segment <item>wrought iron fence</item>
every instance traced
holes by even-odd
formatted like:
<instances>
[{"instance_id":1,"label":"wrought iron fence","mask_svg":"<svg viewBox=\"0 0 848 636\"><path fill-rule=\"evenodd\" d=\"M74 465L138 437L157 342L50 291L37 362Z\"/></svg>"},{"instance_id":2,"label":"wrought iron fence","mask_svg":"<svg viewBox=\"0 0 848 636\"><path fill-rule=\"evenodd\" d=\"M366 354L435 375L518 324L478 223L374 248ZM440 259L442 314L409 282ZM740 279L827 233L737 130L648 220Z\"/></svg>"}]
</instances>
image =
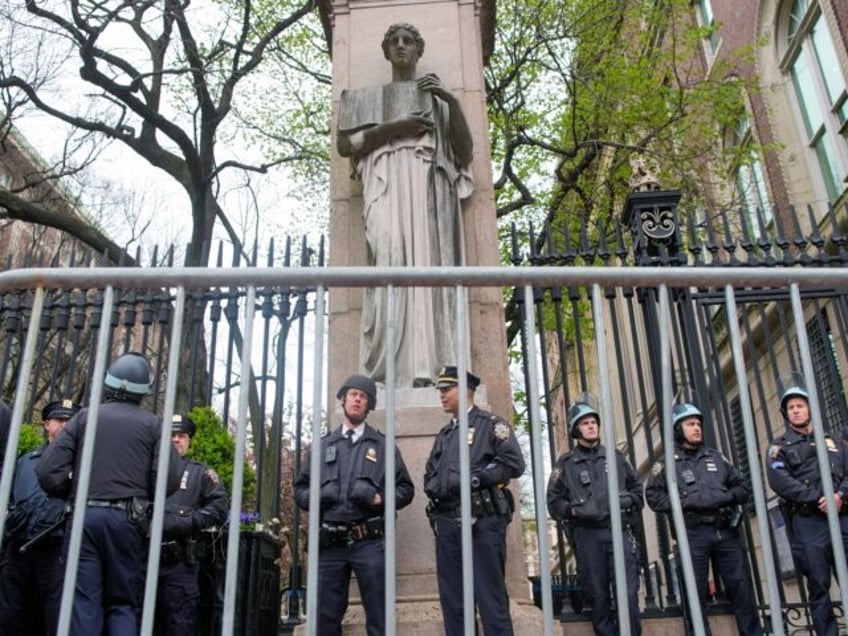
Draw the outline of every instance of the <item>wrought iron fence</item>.
<instances>
[{"instance_id":1,"label":"wrought iron fence","mask_svg":"<svg viewBox=\"0 0 848 636\"><path fill-rule=\"evenodd\" d=\"M148 407L164 415L198 404L213 404L253 456L260 482L257 502L244 502L291 527L287 578L288 602L281 610L282 621L299 622L303 597L301 527L313 529L291 505L285 486L299 469L301 444L317 433L323 416L321 379L324 292L331 286L497 286L515 290L508 304L514 328L520 332L527 402L517 402L516 421L531 433L533 495L539 532L539 592L547 621L552 620L551 576L568 577L569 549L561 534L551 547L544 529L551 526L544 509L545 456L555 456L569 445L562 425L565 406L578 391L590 389L606 397L604 437L615 440L644 475L661 453L670 403L678 396L697 401L704 408L707 442L719 447L755 481L762 469L761 452L781 427L774 404L784 370L803 370L814 383L821 421L834 433L846 421L845 390L848 339L845 270L833 266L845 263L844 235L834 234L824 241L814 233L719 240L691 219L671 231L678 241L650 245L643 227L630 237L620 228L577 227L575 240L564 230L556 238L552 229L515 239L514 267L401 270L323 267L322 249L311 250L302 242L300 259L270 253L264 267L226 268L184 269L165 259L162 268L19 268L0 273L0 322L4 330L0 367L4 399L15 405L14 442L21 422L30 422L44 402L66 394L83 403L91 402L97 364L126 349L144 350L155 361L156 383ZM803 587L783 550L782 519L763 487L748 510L745 530L764 620L780 610L790 629L808 626ZM680 557L676 557L666 522L645 512L642 548L644 614L679 615L684 602L677 582ZM226 599L234 599L238 548L228 545ZM0 483L0 504L7 502L12 475L7 460ZM575 619L566 602L562 620ZM232 613L220 622L232 626L236 619ZM720 588L715 608L723 607ZM15 458L12 443L5 458ZM187 346L172 347L177 338Z\"/></svg>"}]
</instances>

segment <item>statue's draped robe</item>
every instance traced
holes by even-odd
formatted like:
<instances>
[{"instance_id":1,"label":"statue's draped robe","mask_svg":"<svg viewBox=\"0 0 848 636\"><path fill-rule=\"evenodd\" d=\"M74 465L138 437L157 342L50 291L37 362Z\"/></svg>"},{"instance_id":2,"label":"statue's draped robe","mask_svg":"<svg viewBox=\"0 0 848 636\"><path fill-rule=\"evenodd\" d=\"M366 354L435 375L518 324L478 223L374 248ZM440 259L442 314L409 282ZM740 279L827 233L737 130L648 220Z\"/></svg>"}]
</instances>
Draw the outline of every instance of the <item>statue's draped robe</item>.
<instances>
[{"instance_id":1,"label":"statue's draped robe","mask_svg":"<svg viewBox=\"0 0 848 636\"><path fill-rule=\"evenodd\" d=\"M410 81L343 91L341 98L338 133L349 135L410 113L431 117L435 124L433 130L420 136L397 138L366 155L353 157L352 163L353 178L361 180L363 189L363 210L370 265L415 267L462 265L464 261L460 200L470 196L473 186L470 173L458 165L448 138L449 108L445 103ZM442 366L455 363L457 356L455 327L456 297L454 288L397 288L393 289L396 326L394 354L396 387L408 387L432 384ZM362 370L376 381L385 381L387 346L386 311L387 289L367 287L363 303L360 363Z\"/></svg>"}]
</instances>

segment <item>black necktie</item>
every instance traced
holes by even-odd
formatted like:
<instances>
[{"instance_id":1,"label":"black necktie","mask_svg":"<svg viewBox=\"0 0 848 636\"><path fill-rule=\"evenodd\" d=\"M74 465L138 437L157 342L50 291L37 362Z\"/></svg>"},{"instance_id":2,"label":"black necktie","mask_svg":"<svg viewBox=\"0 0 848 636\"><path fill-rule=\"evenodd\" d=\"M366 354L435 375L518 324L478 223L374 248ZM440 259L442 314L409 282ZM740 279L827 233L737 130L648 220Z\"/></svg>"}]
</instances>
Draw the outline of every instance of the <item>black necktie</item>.
<instances>
[{"instance_id":1,"label":"black necktie","mask_svg":"<svg viewBox=\"0 0 848 636\"><path fill-rule=\"evenodd\" d=\"M347 437L349 443L352 444L354 440L353 439L355 433L355 429L349 429L345 432L345 436Z\"/></svg>"}]
</instances>

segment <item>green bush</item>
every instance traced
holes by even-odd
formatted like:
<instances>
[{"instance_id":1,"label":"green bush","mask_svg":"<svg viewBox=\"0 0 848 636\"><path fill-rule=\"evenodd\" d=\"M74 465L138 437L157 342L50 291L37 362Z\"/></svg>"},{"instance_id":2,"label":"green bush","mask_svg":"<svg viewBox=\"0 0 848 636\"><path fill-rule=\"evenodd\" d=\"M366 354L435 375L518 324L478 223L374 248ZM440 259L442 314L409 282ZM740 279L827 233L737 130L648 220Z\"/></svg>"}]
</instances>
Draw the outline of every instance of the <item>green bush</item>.
<instances>
[{"instance_id":1,"label":"green bush","mask_svg":"<svg viewBox=\"0 0 848 636\"><path fill-rule=\"evenodd\" d=\"M235 440L219 416L210 406L194 407L188 414L197 427L187 454L191 458L212 467L218 474L228 493L231 497L235 449ZM244 459L244 482L242 492L242 509L247 510L254 508L256 477L253 469L248 462Z\"/></svg>"},{"instance_id":2,"label":"green bush","mask_svg":"<svg viewBox=\"0 0 848 636\"><path fill-rule=\"evenodd\" d=\"M45 440L43 429L40 424L28 424L24 423L21 427L20 435L18 440L17 451L18 457L35 449L42 445Z\"/></svg>"}]
</instances>

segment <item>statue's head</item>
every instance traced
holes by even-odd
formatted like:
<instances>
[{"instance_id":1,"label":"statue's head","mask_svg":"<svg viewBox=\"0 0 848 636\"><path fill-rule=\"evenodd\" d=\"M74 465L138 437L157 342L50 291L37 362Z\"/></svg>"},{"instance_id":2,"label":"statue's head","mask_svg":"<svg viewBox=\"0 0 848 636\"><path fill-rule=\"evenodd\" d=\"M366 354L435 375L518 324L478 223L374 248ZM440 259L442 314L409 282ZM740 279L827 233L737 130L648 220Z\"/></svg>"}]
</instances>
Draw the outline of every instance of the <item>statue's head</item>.
<instances>
[{"instance_id":1,"label":"statue's head","mask_svg":"<svg viewBox=\"0 0 848 636\"><path fill-rule=\"evenodd\" d=\"M425 42L419 31L414 25L403 22L390 25L385 34L381 45L386 59L389 59L389 43L393 35L398 31L405 30L412 34L417 46L418 55L419 59L423 54L425 46Z\"/></svg>"}]
</instances>

